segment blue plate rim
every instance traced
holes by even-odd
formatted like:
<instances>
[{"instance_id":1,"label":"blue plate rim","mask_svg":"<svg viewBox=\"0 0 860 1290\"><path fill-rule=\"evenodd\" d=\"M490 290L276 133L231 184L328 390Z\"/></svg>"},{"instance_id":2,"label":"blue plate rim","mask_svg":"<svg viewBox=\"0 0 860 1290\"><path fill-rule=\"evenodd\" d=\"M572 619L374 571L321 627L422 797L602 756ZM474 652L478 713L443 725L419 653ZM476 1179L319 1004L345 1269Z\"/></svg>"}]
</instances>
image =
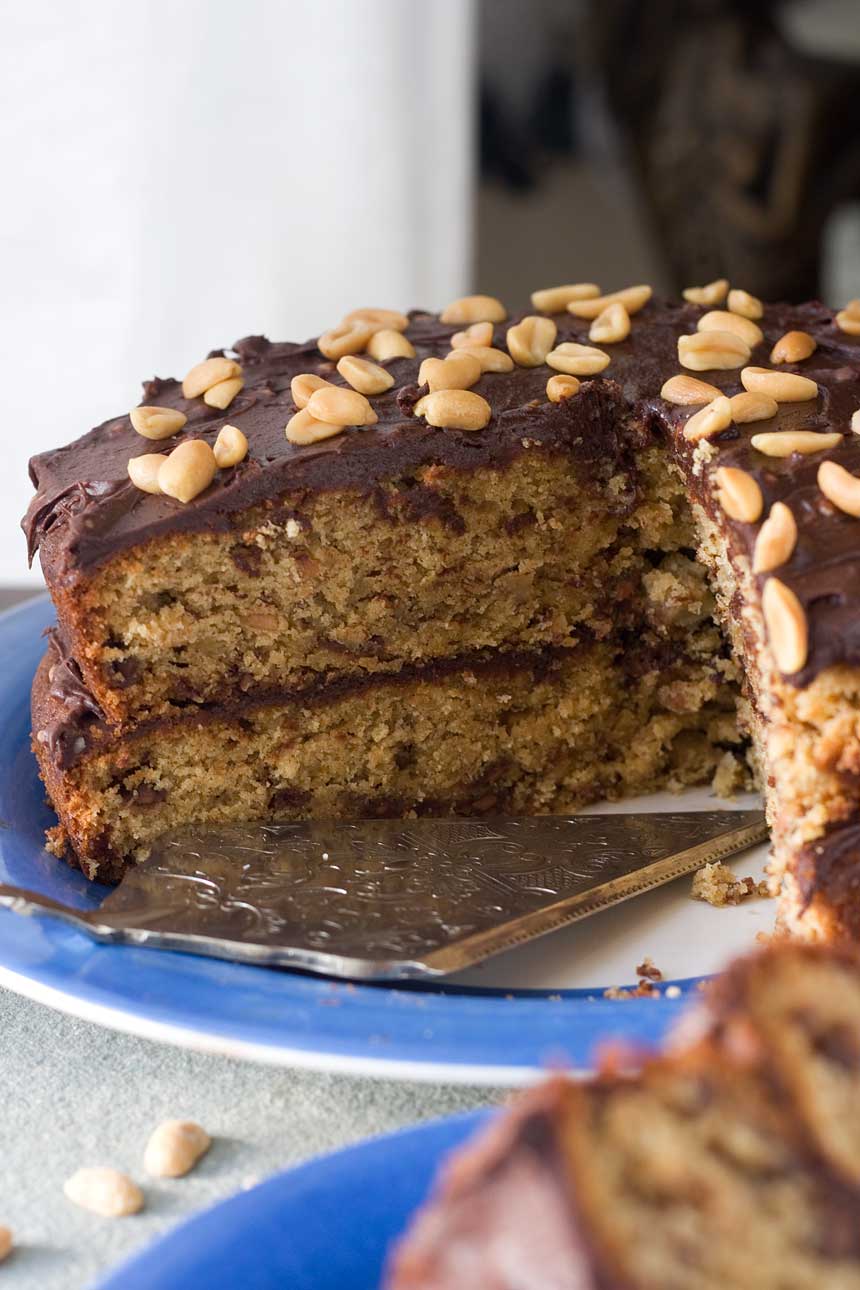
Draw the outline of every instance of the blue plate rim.
<instances>
[{"instance_id":1,"label":"blue plate rim","mask_svg":"<svg viewBox=\"0 0 860 1290\"><path fill-rule=\"evenodd\" d=\"M258 1211L272 1201L289 1222L289 1206L310 1193L323 1198L340 1176L366 1171L372 1174L387 1165L394 1155L412 1157L417 1153L429 1171L428 1185L437 1176L439 1167L449 1153L471 1139L500 1112L497 1108L484 1107L424 1121L354 1142L279 1171L246 1190L234 1193L188 1216L111 1269L92 1285L89 1290L159 1290L163 1284L167 1290L193 1283L186 1279L212 1270L199 1266L200 1251L206 1251L209 1265L218 1258L218 1251L245 1236ZM406 1229L404 1225L388 1235L395 1239ZM162 1281L166 1273L171 1281Z\"/></svg>"},{"instance_id":2,"label":"blue plate rim","mask_svg":"<svg viewBox=\"0 0 860 1290\"><path fill-rule=\"evenodd\" d=\"M607 1000L600 990L520 990L437 986L349 984L292 972L128 946L102 946L48 916L28 918L0 909L0 984L61 1011L139 1036L259 1062L358 1075L503 1086L526 1084L546 1065L561 1065L575 1072L587 1070L595 1043L609 1037L640 1044L656 1043L675 1022L701 977L666 983L680 986L678 998ZM35 774L31 752L22 753L22 686L27 688L36 664L41 630L53 620L50 599L44 594L0 613L0 730L14 708L17 724L0 767L0 802L9 797L13 756L21 774ZM4 831L0 847L14 853L15 828L11 841ZM70 882L69 874L57 869L57 881Z\"/></svg>"}]
</instances>

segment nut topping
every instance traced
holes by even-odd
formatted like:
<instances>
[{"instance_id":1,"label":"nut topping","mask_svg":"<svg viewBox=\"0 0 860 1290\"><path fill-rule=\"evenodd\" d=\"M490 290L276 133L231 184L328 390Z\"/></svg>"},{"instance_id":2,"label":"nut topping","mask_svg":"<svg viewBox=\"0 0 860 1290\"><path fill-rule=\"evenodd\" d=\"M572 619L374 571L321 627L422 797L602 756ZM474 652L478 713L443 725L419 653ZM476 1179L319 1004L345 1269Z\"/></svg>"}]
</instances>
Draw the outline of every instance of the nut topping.
<instances>
[{"instance_id":1,"label":"nut topping","mask_svg":"<svg viewBox=\"0 0 860 1290\"><path fill-rule=\"evenodd\" d=\"M470 345L461 347L453 352L458 354L469 354L479 361L483 372L489 372L502 373L512 371L514 364L510 355L504 351L497 348Z\"/></svg>"},{"instance_id":2,"label":"nut topping","mask_svg":"<svg viewBox=\"0 0 860 1290\"><path fill-rule=\"evenodd\" d=\"M770 577L765 584L762 596L762 607L769 643L778 668L782 673L790 675L802 669L807 661L808 651L808 627L805 613L795 593L775 577Z\"/></svg>"},{"instance_id":3,"label":"nut topping","mask_svg":"<svg viewBox=\"0 0 860 1290\"><path fill-rule=\"evenodd\" d=\"M306 407L309 400L313 393L319 389L332 386L332 383L319 376L309 373L303 373L293 377L291 381L291 393L293 401L298 409Z\"/></svg>"},{"instance_id":4,"label":"nut topping","mask_svg":"<svg viewBox=\"0 0 860 1290\"><path fill-rule=\"evenodd\" d=\"M187 416L179 410L155 406L141 406L131 410L129 417L133 428L142 436L151 440L160 440L171 436L181 430L187 423Z\"/></svg>"},{"instance_id":5,"label":"nut topping","mask_svg":"<svg viewBox=\"0 0 860 1290\"><path fill-rule=\"evenodd\" d=\"M514 326L508 329L506 336L508 349L515 363L524 367L534 367L544 364L547 355L554 346L557 334L557 326L551 318L540 316L530 315Z\"/></svg>"},{"instance_id":6,"label":"nut topping","mask_svg":"<svg viewBox=\"0 0 860 1290\"><path fill-rule=\"evenodd\" d=\"M547 398L552 402L560 402L577 394L580 388L580 382L576 377L556 374L548 379L546 388Z\"/></svg>"},{"instance_id":7,"label":"nut topping","mask_svg":"<svg viewBox=\"0 0 860 1290\"><path fill-rule=\"evenodd\" d=\"M63 1190L66 1197L75 1204L103 1217L116 1217L125 1216L138 1212L143 1206L143 1195L139 1187L126 1175L113 1168L104 1167L80 1168L64 1183Z\"/></svg>"},{"instance_id":8,"label":"nut topping","mask_svg":"<svg viewBox=\"0 0 860 1290\"><path fill-rule=\"evenodd\" d=\"M394 385L394 377L382 367L363 358L353 355L346 355L337 362L337 370L353 389L366 396L382 394Z\"/></svg>"},{"instance_id":9,"label":"nut topping","mask_svg":"<svg viewBox=\"0 0 860 1290\"><path fill-rule=\"evenodd\" d=\"M688 441L697 442L703 439L707 439L729 427L732 421L730 399L721 394L689 418L684 427L683 434Z\"/></svg>"},{"instance_id":10,"label":"nut topping","mask_svg":"<svg viewBox=\"0 0 860 1290\"><path fill-rule=\"evenodd\" d=\"M751 443L754 449L770 457L786 458L795 453L808 455L830 449L838 445L844 437L838 433L820 433L808 430L785 430L757 434L752 436Z\"/></svg>"},{"instance_id":11,"label":"nut topping","mask_svg":"<svg viewBox=\"0 0 860 1290\"><path fill-rule=\"evenodd\" d=\"M860 409L856 409L852 414L851 423L850 422L852 432L860 434Z\"/></svg>"},{"instance_id":12,"label":"nut topping","mask_svg":"<svg viewBox=\"0 0 860 1290\"><path fill-rule=\"evenodd\" d=\"M167 454L153 453L143 455L129 460L127 470L132 483L140 490L150 494L160 495L162 490L158 482L158 475L161 465L167 461Z\"/></svg>"},{"instance_id":13,"label":"nut topping","mask_svg":"<svg viewBox=\"0 0 860 1290\"><path fill-rule=\"evenodd\" d=\"M461 325L487 321L493 323L499 323L506 319L507 313L503 304L496 298L484 295L472 295L460 298L450 303L440 314L440 321L445 324L456 324Z\"/></svg>"},{"instance_id":14,"label":"nut topping","mask_svg":"<svg viewBox=\"0 0 860 1290\"><path fill-rule=\"evenodd\" d=\"M728 279L722 278L713 281L703 286L687 288L683 292L683 298L690 303L710 308L720 304L725 300L729 287Z\"/></svg>"},{"instance_id":15,"label":"nut topping","mask_svg":"<svg viewBox=\"0 0 860 1290\"><path fill-rule=\"evenodd\" d=\"M757 481L746 471L733 467L721 467L716 471L715 478L718 489L717 498L725 513L734 520L746 523L755 523L760 517L763 507L763 497Z\"/></svg>"},{"instance_id":16,"label":"nut topping","mask_svg":"<svg viewBox=\"0 0 860 1290\"><path fill-rule=\"evenodd\" d=\"M730 311L751 320L760 320L763 314L763 304L758 298L743 290L733 289L728 292L727 304Z\"/></svg>"},{"instance_id":17,"label":"nut topping","mask_svg":"<svg viewBox=\"0 0 860 1290\"><path fill-rule=\"evenodd\" d=\"M144 1168L151 1176L175 1178L186 1175L208 1150L211 1144L211 1138L201 1126L191 1121L167 1120L158 1126L149 1138L144 1155Z\"/></svg>"},{"instance_id":18,"label":"nut topping","mask_svg":"<svg viewBox=\"0 0 860 1290\"><path fill-rule=\"evenodd\" d=\"M492 347L494 329L492 322L479 322L471 325L464 330L453 334L450 339L451 348L458 349L465 346Z\"/></svg>"},{"instance_id":19,"label":"nut topping","mask_svg":"<svg viewBox=\"0 0 860 1290\"><path fill-rule=\"evenodd\" d=\"M191 439L179 444L159 467L158 484L161 492L187 504L205 490L213 481L217 468L217 463L212 449L206 441L201 439Z\"/></svg>"},{"instance_id":20,"label":"nut topping","mask_svg":"<svg viewBox=\"0 0 860 1290\"><path fill-rule=\"evenodd\" d=\"M811 356L817 348L817 343L813 337L804 331L794 330L786 333L775 344L770 355L770 361L775 364L800 362Z\"/></svg>"},{"instance_id":21,"label":"nut topping","mask_svg":"<svg viewBox=\"0 0 860 1290\"><path fill-rule=\"evenodd\" d=\"M750 392L746 391L733 396L730 401L732 409L732 419L735 424L739 425L772 418L778 413L777 401L769 395L758 392Z\"/></svg>"},{"instance_id":22,"label":"nut topping","mask_svg":"<svg viewBox=\"0 0 860 1290\"><path fill-rule=\"evenodd\" d=\"M777 403L805 401L818 398L818 384L809 378L788 372L774 371L758 367L744 367L741 373L741 382L747 391L769 394Z\"/></svg>"},{"instance_id":23,"label":"nut topping","mask_svg":"<svg viewBox=\"0 0 860 1290\"><path fill-rule=\"evenodd\" d=\"M860 335L860 300L854 298L840 311L835 316L835 321L838 327L846 334L854 336Z\"/></svg>"},{"instance_id":24,"label":"nut topping","mask_svg":"<svg viewBox=\"0 0 860 1290\"><path fill-rule=\"evenodd\" d=\"M567 310L575 316L589 320L596 319L608 305L617 301L624 305L629 316L637 313L645 306L652 296L652 288L644 283L601 296L580 300L574 300L568 303Z\"/></svg>"},{"instance_id":25,"label":"nut topping","mask_svg":"<svg viewBox=\"0 0 860 1290\"><path fill-rule=\"evenodd\" d=\"M860 479L853 475L841 465L832 461L825 461L819 467L817 475L818 486L826 498L841 511L855 517L860 517Z\"/></svg>"},{"instance_id":26,"label":"nut topping","mask_svg":"<svg viewBox=\"0 0 860 1290\"><path fill-rule=\"evenodd\" d=\"M542 313L551 314L564 311L571 302L600 297L600 288L596 284L588 283L577 283L542 289L533 292L531 296L531 302L534 308Z\"/></svg>"},{"instance_id":27,"label":"nut topping","mask_svg":"<svg viewBox=\"0 0 860 1290\"><path fill-rule=\"evenodd\" d=\"M10 1228L4 1225L0 1225L0 1262L4 1261L12 1251L14 1242L12 1232Z\"/></svg>"},{"instance_id":28,"label":"nut topping","mask_svg":"<svg viewBox=\"0 0 860 1290\"><path fill-rule=\"evenodd\" d=\"M704 314L699 320L697 326L697 331L718 331L731 332L740 337L751 349L762 342L764 338L761 330L755 322L738 314L722 310L714 310Z\"/></svg>"},{"instance_id":29,"label":"nut topping","mask_svg":"<svg viewBox=\"0 0 860 1290\"><path fill-rule=\"evenodd\" d=\"M372 335L367 344L367 351L371 357L379 362L387 362L400 357L414 358L416 353L415 349L410 340L395 329L382 329Z\"/></svg>"},{"instance_id":30,"label":"nut topping","mask_svg":"<svg viewBox=\"0 0 860 1290\"><path fill-rule=\"evenodd\" d=\"M313 392L308 402L306 410L317 420L340 426L359 426L375 424L379 418L365 396L352 389L331 385Z\"/></svg>"},{"instance_id":31,"label":"nut topping","mask_svg":"<svg viewBox=\"0 0 860 1290\"><path fill-rule=\"evenodd\" d=\"M227 424L222 427L217 436L213 447L213 451L217 465L221 469L229 468L236 465L246 457L248 450L248 442L246 436L238 427Z\"/></svg>"},{"instance_id":32,"label":"nut topping","mask_svg":"<svg viewBox=\"0 0 860 1290\"><path fill-rule=\"evenodd\" d=\"M419 371L418 385L428 384L430 393L438 390L455 389L468 389L480 379L482 372L480 360L471 353L463 349L453 352L445 359L431 357L422 361Z\"/></svg>"},{"instance_id":33,"label":"nut topping","mask_svg":"<svg viewBox=\"0 0 860 1290\"><path fill-rule=\"evenodd\" d=\"M748 360L750 356L749 346L733 332L714 330L679 336L677 344L679 362L685 368L696 371L725 370L742 367Z\"/></svg>"},{"instance_id":34,"label":"nut topping","mask_svg":"<svg viewBox=\"0 0 860 1290\"><path fill-rule=\"evenodd\" d=\"M769 572L790 560L797 540L797 525L791 510L784 502L775 502L760 530L756 540L753 558L753 573Z\"/></svg>"},{"instance_id":35,"label":"nut topping","mask_svg":"<svg viewBox=\"0 0 860 1290\"><path fill-rule=\"evenodd\" d=\"M335 361L346 355L361 353L366 349L372 336L377 329L370 324L359 322L344 322L324 333L318 338L317 347L326 358Z\"/></svg>"},{"instance_id":36,"label":"nut topping","mask_svg":"<svg viewBox=\"0 0 860 1290\"><path fill-rule=\"evenodd\" d=\"M398 311L381 308L359 308L348 313L342 320L342 324L352 325L356 324L363 325L373 328L374 332L381 330L394 330L398 332L404 331L409 325L409 317Z\"/></svg>"},{"instance_id":37,"label":"nut topping","mask_svg":"<svg viewBox=\"0 0 860 1290\"><path fill-rule=\"evenodd\" d=\"M224 411L244 386L244 380L240 377L233 377L211 386L203 395L204 403L211 407Z\"/></svg>"},{"instance_id":38,"label":"nut topping","mask_svg":"<svg viewBox=\"0 0 860 1290\"><path fill-rule=\"evenodd\" d=\"M482 429L488 424L491 416L491 408L487 401L475 392L468 390L447 389L430 393L419 400L415 407L415 415L424 417L429 424L438 427L470 431Z\"/></svg>"},{"instance_id":39,"label":"nut topping","mask_svg":"<svg viewBox=\"0 0 860 1290\"><path fill-rule=\"evenodd\" d=\"M214 386L223 381L241 376L241 369L239 364L233 360L220 356L216 356L205 360L195 365L187 374L182 383L183 396L188 399L198 397Z\"/></svg>"},{"instance_id":40,"label":"nut topping","mask_svg":"<svg viewBox=\"0 0 860 1290\"><path fill-rule=\"evenodd\" d=\"M715 386L684 374L679 374L668 379L661 388L660 395L664 400L676 405L686 405L705 404L720 396L722 392Z\"/></svg>"},{"instance_id":41,"label":"nut topping","mask_svg":"<svg viewBox=\"0 0 860 1290\"><path fill-rule=\"evenodd\" d=\"M624 340L629 336L631 328L630 317L622 301L614 301L605 308L592 323L589 332L589 339L598 343L618 343Z\"/></svg>"},{"instance_id":42,"label":"nut topping","mask_svg":"<svg viewBox=\"0 0 860 1290\"><path fill-rule=\"evenodd\" d=\"M598 373L605 369L610 363L610 356L597 348L573 342L564 342L548 353L546 359L547 364L554 369L569 375L586 376Z\"/></svg>"},{"instance_id":43,"label":"nut topping","mask_svg":"<svg viewBox=\"0 0 860 1290\"><path fill-rule=\"evenodd\" d=\"M287 423L285 430L285 435L288 441L299 446L305 446L335 436L343 431L344 426L333 424L318 420L312 416L306 406L294 414Z\"/></svg>"}]
</instances>

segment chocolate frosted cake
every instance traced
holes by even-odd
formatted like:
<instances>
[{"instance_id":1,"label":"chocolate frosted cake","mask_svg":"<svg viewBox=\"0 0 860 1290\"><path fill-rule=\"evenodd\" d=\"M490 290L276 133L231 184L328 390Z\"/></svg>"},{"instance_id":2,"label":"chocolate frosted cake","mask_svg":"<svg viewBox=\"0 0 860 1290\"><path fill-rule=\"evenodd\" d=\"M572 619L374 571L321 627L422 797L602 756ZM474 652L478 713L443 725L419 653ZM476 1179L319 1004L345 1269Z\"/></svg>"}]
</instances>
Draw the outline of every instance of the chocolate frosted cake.
<instances>
[{"instance_id":1,"label":"chocolate frosted cake","mask_svg":"<svg viewBox=\"0 0 860 1290\"><path fill-rule=\"evenodd\" d=\"M511 317L493 297L464 297L438 315L358 309L329 333L299 346L249 337L199 363L182 381L148 381L142 406L31 462L36 493L25 521L31 553L38 549L59 620L33 688L34 749L61 824L52 839L92 877L116 877L164 830L196 820L566 811L607 796L708 781L730 789L752 776L765 788L774 835L773 884L782 886L784 924L807 937L860 933L857 694L860 690L860 442L851 429L860 400L860 304L837 315L820 305L769 306L717 282L676 303L654 301L647 286L603 296L589 283L535 292L529 312Z\"/></svg>"},{"instance_id":2,"label":"chocolate frosted cake","mask_svg":"<svg viewBox=\"0 0 860 1290\"><path fill-rule=\"evenodd\" d=\"M668 1056L642 1061L640 1070L620 1074L608 1065L590 1081L576 1085L559 1077L525 1096L447 1164L433 1196L393 1256L385 1285L391 1290L654 1290L847 1290L860 1287L860 1173L855 1141L860 1120L860 960L819 946L785 945L733 965L693 1028L699 1033Z\"/></svg>"}]
</instances>

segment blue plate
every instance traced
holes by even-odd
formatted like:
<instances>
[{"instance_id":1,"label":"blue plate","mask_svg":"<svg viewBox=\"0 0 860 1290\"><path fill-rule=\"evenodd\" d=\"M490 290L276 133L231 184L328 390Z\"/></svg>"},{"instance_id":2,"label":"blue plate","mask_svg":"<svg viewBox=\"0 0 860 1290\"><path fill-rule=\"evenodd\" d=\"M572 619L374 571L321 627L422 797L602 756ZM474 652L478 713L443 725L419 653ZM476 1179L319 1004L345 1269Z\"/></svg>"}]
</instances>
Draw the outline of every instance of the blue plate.
<instances>
[{"instance_id":1,"label":"blue plate","mask_svg":"<svg viewBox=\"0 0 860 1290\"><path fill-rule=\"evenodd\" d=\"M75 1015L134 1033L195 1048L279 1064L354 1073L506 1085L526 1083L547 1062L587 1067L595 1042L609 1035L637 1042L657 1042L678 1016L683 999L604 1000L599 990L520 990L372 986L337 983L293 972L228 963L197 956L128 947L101 946L49 916L28 918L0 909L0 984ZM52 821L29 746L29 690L43 647L41 635L54 616L45 596L0 615L0 881L40 891L79 907L94 907L106 892L43 850L43 831Z\"/></svg>"},{"instance_id":2,"label":"blue plate","mask_svg":"<svg viewBox=\"0 0 860 1290\"><path fill-rule=\"evenodd\" d=\"M372 1140L281 1174L196 1216L120 1267L98 1284L97 1290L185 1290L204 1286L211 1290L378 1290L388 1250L406 1229L410 1217L426 1196L444 1156L473 1134L492 1113L472 1112Z\"/></svg>"}]
</instances>

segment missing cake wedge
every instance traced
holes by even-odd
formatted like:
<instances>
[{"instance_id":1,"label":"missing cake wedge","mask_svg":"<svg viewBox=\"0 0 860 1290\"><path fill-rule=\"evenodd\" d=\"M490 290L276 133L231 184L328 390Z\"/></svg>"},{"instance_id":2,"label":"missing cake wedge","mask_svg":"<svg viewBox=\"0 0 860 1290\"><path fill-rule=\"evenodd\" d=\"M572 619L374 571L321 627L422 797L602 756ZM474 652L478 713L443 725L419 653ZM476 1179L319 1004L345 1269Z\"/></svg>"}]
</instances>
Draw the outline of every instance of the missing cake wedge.
<instances>
[{"instance_id":1,"label":"missing cake wedge","mask_svg":"<svg viewBox=\"0 0 860 1290\"><path fill-rule=\"evenodd\" d=\"M641 1059L641 1069L621 1074L608 1067L585 1083L556 1078L526 1095L446 1165L434 1193L392 1257L386 1290L447 1290L471 1284L502 1290L598 1290L623 1286L627 1290L843 1290L860 1285L860 1232L856 1217L860 1200L856 1168L846 1176L831 1151L829 1073L810 1047L794 1051L795 1021L785 1006L772 1012L766 1062L755 1062L717 1031L662 1057ZM813 1018L821 1038L860 1043L860 965L856 956L791 944L730 966L723 984L731 994L733 1022L759 1032L759 1022L745 1007L777 1001L764 993L772 965L785 983L791 978L808 1023ZM860 1092L860 1065L855 1061L842 1072L850 1092L841 1105L849 1135L856 1126ZM829 978L851 988L836 1020L818 987Z\"/></svg>"},{"instance_id":2,"label":"missing cake wedge","mask_svg":"<svg viewBox=\"0 0 860 1290\"><path fill-rule=\"evenodd\" d=\"M148 381L143 405L30 464L36 492L24 524L58 610L59 633L33 689L34 748L73 858L92 876L117 876L165 827L255 814L337 816L463 811L566 811L601 797L711 779L732 786L752 774L765 792L774 837L773 886L782 888L781 923L805 938L860 937L860 502L860 442L851 425L860 401L859 338L822 305L745 307L747 314L654 300L647 286L595 298L590 286L537 291L529 311L512 316L492 297L466 297L437 314L358 309L331 332L298 346L251 337L210 355L181 381ZM505 670L512 685L483 684Z\"/></svg>"}]
</instances>

